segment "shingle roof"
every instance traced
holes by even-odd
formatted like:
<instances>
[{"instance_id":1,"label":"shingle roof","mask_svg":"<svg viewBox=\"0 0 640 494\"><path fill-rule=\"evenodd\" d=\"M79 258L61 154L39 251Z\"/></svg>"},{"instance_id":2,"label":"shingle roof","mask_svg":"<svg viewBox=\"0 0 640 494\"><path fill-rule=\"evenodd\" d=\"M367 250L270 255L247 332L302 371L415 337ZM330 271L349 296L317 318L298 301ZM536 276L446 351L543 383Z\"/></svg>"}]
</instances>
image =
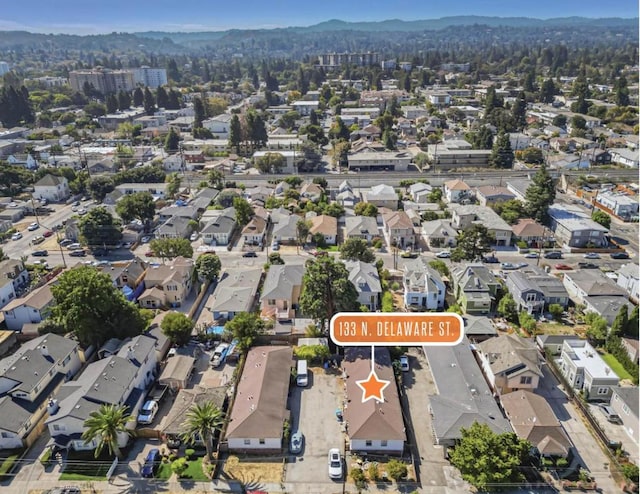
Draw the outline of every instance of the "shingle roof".
<instances>
[{"instance_id":1,"label":"shingle roof","mask_svg":"<svg viewBox=\"0 0 640 494\"><path fill-rule=\"evenodd\" d=\"M376 218L364 216L350 216L345 218L345 234L347 237L355 235L359 236L362 235L369 235L374 236L378 234L378 230Z\"/></svg>"},{"instance_id":2,"label":"shingle roof","mask_svg":"<svg viewBox=\"0 0 640 494\"><path fill-rule=\"evenodd\" d=\"M248 352L242 374L237 385L237 393L231 412L226 438L282 438L283 423L288 414L286 408L292 363L293 364L291 347L271 346L261 346L253 348Z\"/></svg>"},{"instance_id":3,"label":"shingle roof","mask_svg":"<svg viewBox=\"0 0 640 494\"><path fill-rule=\"evenodd\" d=\"M207 308L212 312L236 312L250 310L262 273L262 268L254 268L252 269L240 269L228 270L222 274L220 281L206 304Z\"/></svg>"},{"instance_id":4,"label":"shingle roof","mask_svg":"<svg viewBox=\"0 0 640 494\"><path fill-rule=\"evenodd\" d=\"M66 181L66 178L48 174L44 176L34 184L34 187L41 186L56 186L62 184Z\"/></svg>"},{"instance_id":5,"label":"shingle roof","mask_svg":"<svg viewBox=\"0 0 640 494\"><path fill-rule=\"evenodd\" d=\"M304 265L287 264L283 265L271 265L267 274L263 286L261 300L268 300L272 299L279 300L291 300L294 288L302 286L302 280L305 270Z\"/></svg>"},{"instance_id":6,"label":"shingle roof","mask_svg":"<svg viewBox=\"0 0 640 494\"><path fill-rule=\"evenodd\" d=\"M309 231L311 235L318 233L325 235L337 235L337 218L331 216L325 215L318 215L318 216L311 218L311 227Z\"/></svg>"},{"instance_id":7,"label":"shingle roof","mask_svg":"<svg viewBox=\"0 0 640 494\"><path fill-rule=\"evenodd\" d=\"M526 339L515 335L500 335L500 336L486 340L478 344L478 347L489 361L491 369L494 375L503 374L512 374L526 369L542 377L539 359L538 351L533 340Z\"/></svg>"},{"instance_id":8,"label":"shingle roof","mask_svg":"<svg viewBox=\"0 0 640 494\"><path fill-rule=\"evenodd\" d=\"M637 418L639 414L640 403L639 398L639 388L636 386L627 386L623 387L619 386L611 387L611 389L613 394L617 394L630 409L634 416Z\"/></svg>"},{"instance_id":9,"label":"shingle roof","mask_svg":"<svg viewBox=\"0 0 640 494\"><path fill-rule=\"evenodd\" d=\"M381 292L381 285L377 268L372 264L359 261L345 261L345 265L348 272L348 278L355 287L358 292L373 293L377 293Z\"/></svg>"}]
</instances>

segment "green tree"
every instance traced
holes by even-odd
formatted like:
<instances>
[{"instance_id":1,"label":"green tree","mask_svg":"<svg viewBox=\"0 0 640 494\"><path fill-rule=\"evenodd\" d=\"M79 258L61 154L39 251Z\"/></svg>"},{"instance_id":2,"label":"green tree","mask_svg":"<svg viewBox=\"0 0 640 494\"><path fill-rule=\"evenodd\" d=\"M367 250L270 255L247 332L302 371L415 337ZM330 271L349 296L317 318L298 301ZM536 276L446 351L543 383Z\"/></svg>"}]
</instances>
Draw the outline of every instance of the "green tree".
<instances>
[{"instance_id":1,"label":"green tree","mask_svg":"<svg viewBox=\"0 0 640 494\"><path fill-rule=\"evenodd\" d=\"M512 117L514 121L516 129L521 130L525 127L526 123L525 119L526 115L527 106L524 93L520 91L520 93L512 105Z\"/></svg>"},{"instance_id":2,"label":"green tree","mask_svg":"<svg viewBox=\"0 0 640 494\"><path fill-rule=\"evenodd\" d=\"M452 251L451 258L453 262L459 262L463 260L474 261L479 260L483 255L491 250L492 237L489 232L486 226L481 224L473 224L458 234L457 239L457 243L456 248Z\"/></svg>"},{"instance_id":3,"label":"green tree","mask_svg":"<svg viewBox=\"0 0 640 494\"><path fill-rule=\"evenodd\" d=\"M526 463L531 447L530 442L518 438L517 434L509 432L498 434L492 431L489 425L475 422L468 428L461 428L461 439L450 455L450 463L459 469L464 479L480 490L485 490L490 487L494 488L500 484L509 484L520 483L525 479L519 467Z\"/></svg>"},{"instance_id":4,"label":"green tree","mask_svg":"<svg viewBox=\"0 0 640 494\"><path fill-rule=\"evenodd\" d=\"M165 315L161 323L161 332L174 344L181 346L189 342L194 326L194 321L186 315L180 312L172 311Z\"/></svg>"},{"instance_id":5,"label":"green tree","mask_svg":"<svg viewBox=\"0 0 640 494\"><path fill-rule=\"evenodd\" d=\"M55 284L51 285L51 291L56 302L52 309L52 320L68 333L74 333L83 346L93 345L99 346L111 337L123 339L136 336L144 330L145 323L136 305L127 301L121 291L114 286L110 276L91 266L78 266L61 274Z\"/></svg>"},{"instance_id":6,"label":"green tree","mask_svg":"<svg viewBox=\"0 0 640 494\"><path fill-rule=\"evenodd\" d=\"M309 235L312 224L310 220L299 219L296 224L297 245L301 246L305 244Z\"/></svg>"},{"instance_id":7,"label":"green tree","mask_svg":"<svg viewBox=\"0 0 640 494\"><path fill-rule=\"evenodd\" d=\"M224 422L222 410L216 406L211 402L205 402L201 403L196 403L187 411L185 419L181 427L182 432L181 437L188 444L194 444L196 440L202 440L205 445L207 456L211 461L213 450L213 439L217 430L219 430Z\"/></svg>"},{"instance_id":8,"label":"green tree","mask_svg":"<svg viewBox=\"0 0 640 494\"><path fill-rule=\"evenodd\" d=\"M566 115L561 114L555 116L552 122L552 125L558 127L563 128L565 127L567 123L567 119Z\"/></svg>"},{"instance_id":9,"label":"green tree","mask_svg":"<svg viewBox=\"0 0 640 494\"><path fill-rule=\"evenodd\" d=\"M623 75L616 80L614 84L615 100L616 105L620 107L624 107L630 105L629 91L626 77Z\"/></svg>"},{"instance_id":10,"label":"green tree","mask_svg":"<svg viewBox=\"0 0 640 494\"><path fill-rule=\"evenodd\" d=\"M138 219L144 223L146 223L154 219L155 211L155 202L153 196L148 192L144 191L125 195L116 204L116 212L120 217L124 223L128 223L136 219Z\"/></svg>"},{"instance_id":11,"label":"green tree","mask_svg":"<svg viewBox=\"0 0 640 494\"><path fill-rule=\"evenodd\" d=\"M87 245L101 247L115 245L121 240L122 236L120 226L115 221L111 213L104 207L100 206L92 209L81 219L78 226L82 238Z\"/></svg>"},{"instance_id":12,"label":"green tree","mask_svg":"<svg viewBox=\"0 0 640 494\"><path fill-rule=\"evenodd\" d=\"M168 197L173 198L177 194L180 189L181 183L181 179L179 173L173 173L166 177L166 183L168 184L166 189L166 193Z\"/></svg>"},{"instance_id":13,"label":"green tree","mask_svg":"<svg viewBox=\"0 0 640 494\"><path fill-rule=\"evenodd\" d=\"M435 259L429 262L429 266L434 269L442 276L448 277L450 273L448 268L445 262L441 260L437 259Z\"/></svg>"},{"instance_id":14,"label":"green tree","mask_svg":"<svg viewBox=\"0 0 640 494\"><path fill-rule=\"evenodd\" d=\"M236 216L236 220L239 225L243 227L248 224L251 218L254 214L253 208L249 202L245 199L241 197L233 197L233 206L235 210Z\"/></svg>"},{"instance_id":15,"label":"green tree","mask_svg":"<svg viewBox=\"0 0 640 494\"><path fill-rule=\"evenodd\" d=\"M550 304L548 309L551 314L556 321L561 321L564 310L562 306L559 304Z\"/></svg>"},{"instance_id":16,"label":"green tree","mask_svg":"<svg viewBox=\"0 0 640 494\"><path fill-rule=\"evenodd\" d=\"M585 316L585 321L588 326L586 333L589 340L596 346L600 346L604 344L607 336L607 321L602 317L594 313L587 313Z\"/></svg>"},{"instance_id":17,"label":"green tree","mask_svg":"<svg viewBox=\"0 0 640 494\"><path fill-rule=\"evenodd\" d=\"M366 240L358 238L349 238L340 246L340 258L346 260L357 260L368 263L375 263L375 254L368 246Z\"/></svg>"},{"instance_id":18,"label":"green tree","mask_svg":"<svg viewBox=\"0 0 640 494\"><path fill-rule=\"evenodd\" d=\"M546 222L548 218L548 210L555 200L555 182L548 172L545 164L543 163L533 176L532 182L527 189L525 195L525 208L530 217L542 223Z\"/></svg>"},{"instance_id":19,"label":"green tree","mask_svg":"<svg viewBox=\"0 0 640 494\"><path fill-rule=\"evenodd\" d=\"M521 311L518 315L518 322L521 328L525 329L530 335L534 336L537 328L537 323L535 319L532 315L525 311Z\"/></svg>"},{"instance_id":20,"label":"green tree","mask_svg":"<svg viewBox=\"0 0 640 494\"><path fill-rule=\"evenodd\" d=\"M284 265L285 263L281 256L279 252L271 252L268 257L268 261L269 265Z\"/></svg>"},{"instance_id":21,"label":"green tree","mask_svg":"<svg viewBox=\"0 0 640 494\"><path fill-rule=\"evenodd\" d=\"M485 124L479 128L477 132L470 133L465 136L468 141L472 144L473 149L491 149L493 145L493 134L491 130Z\"/></svg>"},{"instance_id":22,"label":"green tree","mask_svg":"<svg viewBox=\"0 0 640 494\"><path fill-rule=\"evenodd\" d=\"M138 107L143 106L144 98L144 94L141 88L138 87L134 90L133 95L133 106Z\"/></svg>"},{"instance_id":23,"label":"green tree","mask_svg":"<svg viewBox=\"0 0 640 494\"><path fill-rule=\"evenodd\" d=\"M225 324L225 332L230 333L234 339L238 340L237 347L242 351L246 351L252 346L255 339L265 331L264 321L257 314L246 312L242 312L233 316L233 319Z\"/></svg>"},{"instance_id":24,"label":"green tree","mask_svg":"<svg viewBox=\"0 0 640 494\"><path fill-rule=\"evenodd\" d=\"M280 153L274 152L268 152L261 157L256 160L256 167L263 173L279 173L284 167L286 165L284 156Z\"/></svg>"},{"instance_id":25,"label":"green tree","mask_svg":"<svg viewBox=\"0 0 640 494\"><path fill-rule=\"evenodd\" d=\"M194 99L194 119L193 128L194 130L203 128L203 122L206 118L206 112L204 104L201 98L198 97Z\"/></svg>"},{"instance_id":26,"label":"green tree","mask_svg":"<svg viewBox=\"0 0 640 494\"><path fill-rule=\"evenodd\" d=\"M166 109L168 105L169 101L169 98L167 93L165 89L161 86L157 88L156 95L156 102L158 107L162 109Z\"/></svg>"},{"instance_id":27,"label":"green tree","mask_svg":"<svg viewBox=\"0 0 640 494\"><path fill-rule=\"evenodd\" d=\"M357 311L359 306L358 299L358 294L355 287L349 280L349 274L343 263L337 261L330 256L323 256L306 262L306 270L303 276L303 287L300 299L300 308L305 315L320 323L320 327L325 328L327 323L335 313L345 311Z\"/></svg>"},{"instance_id":28,"label":"green tree","mask_svg":"<svg viewBox=\"0 0 640 494\"><path fill-rule=\"evenodd\" d=\"M517 221L525 216L525 209L523 203L516 199L495 203L492 207L497 214L509 224L515 224Z\"/></svg>"},{"instance_id":29,"label":"green tree","mask_svg":"<svg viewBox=\"0 0 640 494\"><path fill-rule=\"evenodd\" d=\"M497 137L492 149L492 153L490 157L490 161L491 165L497 168L509 169L513 167L514 155L510 142L509 135L506 133L500 133Z\"/></svg>"},{"instance_id":30,"label":"green tree","mask_svg":"<svg viewBox=\"0 0 640 494\"><path fill-rule=\"evenodd\" d=\"M169 131L165 139L164 146L165 151L169 152L176 151L179 149L180 136L174 128L170 127Z\"/></svg>"},{"instance_id":31,"label":"green tree","mask_svg":"<svg viewBox=\"0 0 640 494\"><path fill-rule=\"evenodd\" d=\"M521 151L521 158L525 163L534 164L539 164L543 163L544 159L544 155L542 150L538 148L533 147L529 147Z\"/></svg>"},{"instance_id":32,"label":"green tree","mask_svg":"<svg viewBox=\"0 0 640 494\"><path fill-rule=\"evenodd\" d=\"M237 114L234 114L231 119L230 123L229 142L229 147L235 148L236 154L240 154L240 146L243 141L242 129L242 125L239 118Z\"/></svg>"},{"instance_id":33,"label":"green tree","mask_svg":"<svg viewBox=\"0 0 640 494\"><path fill-rule=\"evenodd\" d=\"M500 315L506 319L511 322L517 322L518 318L517 305L512 296L511 293L506 293L500 300L498 304L497 311Z\"/></svg>"},{"instance_id":34,"label":"green tree","mask_svg":"<svg viewBox=\"0 0 640 494\"><path fill-rule=\"evenodd\" d=\"M158 257L165 259L172 259L177 257L192 258L193 254L193 248L189 240L184 238L160 238L150 241L150 250Z\"/></svg>"},{"instance_id":35,"label":"green tree","mask_svg":"<svg viewBox=\"0 0 640 494\"><path fill-rule=\"evenodd\" d=\"M360 202L355 205L354 212L357 215L372 217L377 217L378 213L378 208L374 204L366 202Z\"/></svg>"},{"instance_id":36,"label":"green tree","mask_svg":"<svg viewBox=\"0 0 640 494\"><path fill-rule=\"evenodd\" d=\"M119 444L119 439L124 436L132 435L132 430L127 429L127 424L131 417L127 413L127 406L123 405L101 404L98 410L91 412L89 416L84 423L84 430L82 434L82 438L86 445L96 440L97 444L94 455L97 459L106 445L110 454L118 458L122 458L122 453Z\"/></svg>"},{"instance_id":37,"label":"green tree","mask_svg":"<svg viewBox=\"0 0 640 494\"><path fill-rule=\"evenodd\" d=\"M143 106L145 111L147 115L153 115L156 109L155 99L148 87L145 87L143 101Z\"/></svg>"},{"instance_id":38,"label":"green tree","mask_svg":"<svg viewBox=\"0 0 640 494\"><path fill-rule=\"evenodd\" d=\"M626 304L623 304L619 310L611 326L609 333L609 337L618 337L624 334L624 332L628 324L629 319L628 314L628 308Z\"/></svg>"},{"instance_id":39,"label":"green tree","mask_svg":"<svg viewBox=\"0 0 640 494\"><path fill-rule=\"evenodd\" d=\"M387 462L386 470L390 478L396 481L398 481L406 477L408 473L408 469L405 463L394 458Z\"/></svg>"},{"instance_id":40,"label":"green tree","mask_svg":"<svg viewBox=\"0 0 640 494\"><path fill-rule=\"evenodd\" d=\"M221 262L219 257L213 253L204 253L197 258L195 265L196 271L200 280L212 282L218 278L221 268Z\"/></svg>"},{"instance_id":41,"label":"green tree","mask_svg":"<svg viewBox=\"0 0 640 494\"><path fill-rule=\"evenodd\" d=\"M349 141L350 131L346 126L341 118L337 116L329 131L329 136L331 139L335 139L339 141Z\"/></svg>"},{"instance_id":42,"label":"green tree","mask_svg":"<svg viewBox=\"0 0 640 494\"><path fill-rule=\"evenodd\" d=\"M633 309L628 319L628 323L625 329L625 335L637 339L638 337L640 325L639 316L639 308L636 304Z\"/></svg>"},{"instance_id":43,"label":"green tree","mask_svg":"<svg viewBox=\"0 0 640 494\"><path fill-rule=\"evenodd\" d=\"M118 108L118 102L115 95L114 94L110 94L106 99L106 112L111 114L116 112Z\"/></svg>"},{"instance_id":44,"label":"green tree","mask_svg":"<svg viewBox=\"0 0 640 494\"><path fill-rule=\"evenodd\" d=\"M540 91L539 96L541 102L546 103L551 103L554 101L554 97L557 91L552 79L545 79L540 87Z\"/></svg>"},{"instance_id":45,"label":"green tree","mask_svg":"<svg viewBox=\"0 0 640 494\"><path fill-rule=\"evenodd\" d=\"M611 217L605 212L599 209L594 209L592 213L592 220L608 229L610 228L611 224Z\"/></svg>"}]
</instances>

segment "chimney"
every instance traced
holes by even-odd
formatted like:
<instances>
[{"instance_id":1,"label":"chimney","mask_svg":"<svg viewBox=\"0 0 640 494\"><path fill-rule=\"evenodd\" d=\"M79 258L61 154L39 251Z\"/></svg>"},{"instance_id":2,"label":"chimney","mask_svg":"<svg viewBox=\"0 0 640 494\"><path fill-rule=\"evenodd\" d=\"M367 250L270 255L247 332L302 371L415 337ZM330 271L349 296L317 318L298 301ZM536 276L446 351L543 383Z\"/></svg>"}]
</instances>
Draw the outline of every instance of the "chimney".
<instances>
[{"instance_id":1,"label":"chimney","mask_svg":"<svg viewBox=\"0 0 640 494\"><path fill-rule=\"evenodd\" d=\"M135 360L135 353L132 346L129 346L127 350L127 358L131 361Z\"/></svg>"},{"instance_id":2,"label":"chimney","mask_svg":"<svg viewBox=\"0 0 640 494\"><path fill-rule=\"evenodd\" d=\"M51 416L55 415L59 409L58 401L54 399L50 399L48 402L47 407L47 413Z\"/></svg>"},{"instance_id":3,"label":"chimney","mask_svg":"<svg viewBox=\"0 0 640 494\"><path fill-rule=\"evenodd\" d=\"M46 345L42 344L40 347L41 354L45 357L49 357L49 354L48 349Z\"/></svg>"}]
</instances>

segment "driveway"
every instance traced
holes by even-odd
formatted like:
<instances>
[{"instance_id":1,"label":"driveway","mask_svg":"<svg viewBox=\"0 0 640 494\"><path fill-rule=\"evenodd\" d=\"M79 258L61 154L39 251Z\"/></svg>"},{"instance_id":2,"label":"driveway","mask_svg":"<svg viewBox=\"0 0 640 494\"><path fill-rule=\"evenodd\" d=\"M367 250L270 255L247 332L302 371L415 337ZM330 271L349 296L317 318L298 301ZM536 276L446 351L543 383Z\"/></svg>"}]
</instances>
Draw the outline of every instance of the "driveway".
<instances>
[{"instance_id":1,"label":"driveway","mask_svg":"<svg viewBox=\"0 0 640 494\"><path fill-rule=\"evenodd\" d=\"M609 440L622 443L622 449L628 453L631 459L636 459L640 458L640 449L638 443L638 439L628 433L624 425L611 423L607 420L600 406L591 403L589 406L593 416L601 426Z\"/></svg>"},{"instance_id":2,"label":"driveway","mask_svg":"<svg viewBox=\"0 0 640 494\"><path fill-rule=\"evenodd\" d=\"M602 450L587 427L583 418L580 413L570 401L549 369L546 364L542 368L544 376L541 380L536 393L544 396L552 408L556 416L574 444L578 459L590 472L603 492L618 492L619 490L615 483L611 478L608 467L609 463L609 458Z\"/></svg>"},{"instance_id":3,"label":"driveway","mask_svg":"<svg viewBox=\"0 0 640 494\"><path fill-rule=\"evenodd\" d=\"M314 367L310 369L310 380L308 388L292 387L289 399L292 431L298 429L305 435L304 449L300 455L290 456L286 468L286 483L291 485L290 492L302 492L300 484L317 485L315 492L335 492L342 491L341 482L335 482L329 479L327 467L327 455L330 448L337 447L344 453L345 441L341 426L336 419L335 410L341 407L343 392L343 381L336 372L328 373L320 367ZM305 485L304 492L310 492Z\"/></svg>"}]
</instances>

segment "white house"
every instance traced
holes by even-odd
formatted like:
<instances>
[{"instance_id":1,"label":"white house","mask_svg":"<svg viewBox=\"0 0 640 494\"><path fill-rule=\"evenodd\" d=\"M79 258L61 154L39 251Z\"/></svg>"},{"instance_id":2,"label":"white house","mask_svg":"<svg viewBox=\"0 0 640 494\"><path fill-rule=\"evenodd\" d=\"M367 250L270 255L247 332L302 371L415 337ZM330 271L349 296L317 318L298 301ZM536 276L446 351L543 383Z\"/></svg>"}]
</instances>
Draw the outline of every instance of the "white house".
<instances>
[{"instance_id":1,"label":"white house","mask_svg":"<svg viewBox=\"0 0 640 494\"><path fill-rule=\"evenodd\" d=\"M404 301L405 307L415 310L430 310L434 311L443 309L446 295L446 287L438 272L428 265L427 259L423 257L405 262L403 275Z\"/></svg>"},{"instance_id":2,"label":"white house","mask_svg":"<svg viewBox=\"0 0 640 494\"><path fill-rule=\"evenodd\" d=\"M463 199L467 198L470 192L470 188L464 181L457 179L453 179L455 180L448 181L444 183L444 195L448 203L455 203L459 202Z\"/></svg>"},{"instance_id":3,"label":"white house","mask_svg":"<svg viewBox=\"0 0 640 494\"><path fill-rule=\"evenodd\" d=\"M587 400L604 401L609 401L612 393L612 387L617 386L619 382L619 378L593 347L585 340L564 340L559 365L561 371L571 386L578 391L583 391Z\"/></svg>"},{"instance_id":4,"label":"white house","mask_svg":"<svg viewBox=\"0 0 640 494\"><path fill-rule=\"evenodd\" d=\"M119 191L124 194L131 194L139 192L148 192L155 198L160 199L164 199L166 194L166 190L168 185L167 183L123 183L116 186L115 190Z\"/></svg>"},{"instance_id":5,"label":"white house","mask_svg":"<svg viewBox=\"0 0 640 494\"><path fill-rule=\"evenodd\" d=\"M379 306L380 297L382 290L378 271L375 265L359 261L345 261L345 265L349 274L349 279L356 289L358 293L358 301L360 305L364 305L371 311L376 311Z\"/></svg>"},{"instance_id":6,"label":"white house","mask_svg":"<svg viewBox=\"0 0 640 494\"><path fill-rule=\"evenodd\" d=\"M631 263L621 266L617 273L618 273L617 284L625 290L631 299L635 300L637 303L640 299L640 265Z\"/></svg>"},{"instance_id":7,"label":"white house","mask_svg":"<svg viewBox=\"0 0 640 494\"><path fill-rule=\"evenodd\" d=\"M52 202L57 202L64 201L70 196L70 191L67 179L64 177L47 174L34 184L33 199L46 200Z\"/></svg>"},{"instance_id":8,"label":"white house","mask_svg":"<svg viewBox=\"0 0 640 494\"><path fill-rule=\"evenodd\" d=\"M210 131L216 139L228 139L230 131L230 123L233 115L227 114L221 114L206 120L202 122L204 128Z\"/></svg>"},{"instance_id":9,"label":"white house","mask_svg":"<svg viewBox=\"0 0 640 494\"><path fill-rule=\"evenodd\" d=\"M16 331L20 331L24 324L38 324L48 316L55 301L51 292L49 285L44 285L23 297L14 299L2 308L7 328Z\"/></svg>"},{"instance_id":10,"label":"white house","mask_svg":"<svg viewBox=\"0 0 640 494\"><path fill-rule=\"evenodd\" d=\"M68 382L61 387L56 405L49 413L49 418L46 422L51 436L57 446L66 449L71 448L75 450L92 450L98 445L96 441L86 442L80 437L85 429L84 423L91 413L98 410L102 404L125 405L131 417L135 418L144 401L147 389L154 381L157 362L155 347L156 340L144 335L140 335L125 343L115 355L91 363L76 381ZM123 433L118 436L119 447L126 446L129 435ZM127 429L134 429L137 421L133 419L127 425Z\"/></svg>"},{"instance_id":11,"label":"white house","mask_svg":"<svg viewBox=\"0 0 640 494\"><path fill-rule=\"evenodd\" d=\"M43 421L48 410L48 403L61 384L75 376L81 366L77 342L55 334L47 334L24 343L16 353L0 361L0 435L0 449L12 449L30 446L42 433Z\"/></svg>"},{"instance_id":12,"label":"white house","mask_svg":"<svg viewBox=\"0 0 640 494\"><path fill-rule=\"evenodd\" d=\"M16 290L26 285L29 280L29 274L22 261L14 259L8 259L0 262L0 308L4 307L7 303L16 297Z\"/></svg>"}]
</instances>

